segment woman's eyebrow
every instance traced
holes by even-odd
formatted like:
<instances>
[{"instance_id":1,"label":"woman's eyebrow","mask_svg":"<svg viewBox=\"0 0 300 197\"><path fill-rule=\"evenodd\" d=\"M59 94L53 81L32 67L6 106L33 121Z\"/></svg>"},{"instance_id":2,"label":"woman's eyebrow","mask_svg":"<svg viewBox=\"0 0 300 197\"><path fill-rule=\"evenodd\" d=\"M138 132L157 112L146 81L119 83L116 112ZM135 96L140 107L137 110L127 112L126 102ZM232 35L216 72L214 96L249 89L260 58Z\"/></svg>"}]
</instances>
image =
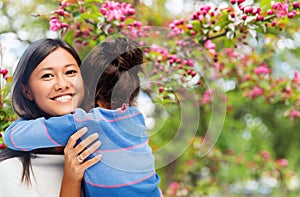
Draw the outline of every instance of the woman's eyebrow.
<instances>
[{"instance_id":1,"label":"woman's eyebrow","mask_svg":"<svg viewBox=\"0 0 300 197\"><path fill-rule=\"evenodd\" d=\"M77 64L71 63L72 64L68 64L63 67L66 67L77 66Z\"/></svg>"},{"instance_id":2,"label":"woman's eyebrow","mask_svg":"<svg viewBox=\"0 0 300 197\"><path fill-rule=\"evenodd\" d=\"M50 71L56 69L53 67L44 67L46 68L42 68L37 72L40 73L42 71L49 70ZM71 64L67 64L63 67L66 68L74 66L78 66L76 64L72 63Z\"/></svg>"}]
</instances>

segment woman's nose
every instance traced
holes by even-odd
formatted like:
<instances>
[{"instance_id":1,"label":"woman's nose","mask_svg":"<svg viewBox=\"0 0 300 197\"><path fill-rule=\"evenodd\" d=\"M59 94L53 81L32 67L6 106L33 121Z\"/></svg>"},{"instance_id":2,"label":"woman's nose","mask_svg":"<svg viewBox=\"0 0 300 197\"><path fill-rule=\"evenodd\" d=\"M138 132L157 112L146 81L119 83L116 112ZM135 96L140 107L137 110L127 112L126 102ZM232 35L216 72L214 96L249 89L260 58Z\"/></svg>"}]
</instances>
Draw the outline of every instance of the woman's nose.
<instances>
[{"instance_id":1,"label":"woman's nose","mask_svg":"<svg viewBox=\"0 0 300 197\"><path fill-rule=\"evenodd\" d=\"M54 88L56 91L61 90L63 90L69 88L70 84L68 80L63 77L59 77L61 78L57 78L57 80L55 84L54 83Z\"/></svg>"}]
</instances>

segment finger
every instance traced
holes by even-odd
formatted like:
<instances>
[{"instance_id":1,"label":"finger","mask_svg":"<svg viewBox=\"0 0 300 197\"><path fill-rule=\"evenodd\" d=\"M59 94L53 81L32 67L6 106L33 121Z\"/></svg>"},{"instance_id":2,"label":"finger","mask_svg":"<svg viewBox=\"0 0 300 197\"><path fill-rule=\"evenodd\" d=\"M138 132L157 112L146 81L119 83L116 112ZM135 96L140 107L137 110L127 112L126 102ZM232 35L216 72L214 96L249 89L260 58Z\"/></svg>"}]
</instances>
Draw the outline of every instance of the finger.
<instances>
[{"instance_id":1,"label":"finger","mask_svg":"<svg viewBox=\"0 0 300 197\"><path fill-rule=\"evenodd\" d=\"M87 133L88 130L87 127L84 127L80 129L71 136L68 141L66 147L68 147L73 148L75 145L78 139L79 139L86 133Z\"/></svg>"},{"instance_id":2,"label":"finger","mask_svg":"<svg viewBox=\"0 0 300 197\"><path fill-rule=\"evenodd\" d=\"M86 169L94 165L102 159L102 154L100 154L88 160L83 163L82 164L82 168L83 166L85 170Z\"/></svg>"},{"instance_id":3,"label":"finger","mask_svg":"<svg viewBox=\"0 0 300 197\"><path fill-rule=\"evenodd\" d=\"M85 159L96 151L101 145L101 141L97 141L90 146L90 147L83 151L80 155L81 155L83 159Z\"/></svg>"},{"instance_id":4,"label":"finger","mask_svg":"<svg viewBox=\"0 0 300 197\"><path fill-rule=\"evenodd\" d=\"M97 133L95 133L89 136L77 145L74 149L77 154L79 154L84 150L93 142L99 137L99 134Z\"/></svg>"}]
</instances>

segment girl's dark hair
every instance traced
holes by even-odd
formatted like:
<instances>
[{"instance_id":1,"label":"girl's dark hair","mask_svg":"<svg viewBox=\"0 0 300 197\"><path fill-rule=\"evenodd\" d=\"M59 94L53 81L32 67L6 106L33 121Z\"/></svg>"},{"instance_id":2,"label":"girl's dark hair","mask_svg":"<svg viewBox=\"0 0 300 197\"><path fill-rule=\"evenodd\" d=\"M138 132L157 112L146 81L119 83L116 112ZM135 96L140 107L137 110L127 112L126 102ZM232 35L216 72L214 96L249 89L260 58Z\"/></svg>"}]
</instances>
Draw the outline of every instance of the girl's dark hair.
<instances>
[{"instance_id":1,"label":"girl's dark hair","mask_svg":"<svg viewBox=\"0 0 300 197\"><path fill-rule=\"evenodd\" d=\"M80 67L81 63L81 60L75 49L73 47L63 40L57 39L52 39L46 38L33 42L25 51L20 59L16 68L13 75L12 89L11 90L12 95L12 99L11 103L14 110L17 115L22 118L27 119L35 119L39 117L49 117L49 115L44 113L36 104L33 100L32 102L23 95L21 85L28 85L29 78L34 69L51 53L57 49L62 48L69 52L74 58L77 62ZM25 181L25 183L30 184L30 170L31 168L30 159L32 156L32 152L28 152L16 151L9 149L4 149L0 154L0 161L15 157L19 157L23 165L23 172L22 176L21 181Z\"/></svg>"},{"instance_id":2,"label":"girl's dark hair","mask_svg":"<svg viewBox=\"0 0 300 197\"><path fill-rule=\"evenodd\" d=\"M97 69L103 70L103 72L100 76L96 89L95 102L100 102L103 107L110 109L115 109L121 107L124 102L130 105L134 105L135 98L138 96L140 89L140 80L138 75L139 71L142 71L141 66L143 62L143 54L142 50L138 47L137 43L133 41L129 41L124 38L118 38L112 42L104 42L100 45L99 50L96 51L95 58L92 64L97 65Z\"/></svg>"}]
</instances>

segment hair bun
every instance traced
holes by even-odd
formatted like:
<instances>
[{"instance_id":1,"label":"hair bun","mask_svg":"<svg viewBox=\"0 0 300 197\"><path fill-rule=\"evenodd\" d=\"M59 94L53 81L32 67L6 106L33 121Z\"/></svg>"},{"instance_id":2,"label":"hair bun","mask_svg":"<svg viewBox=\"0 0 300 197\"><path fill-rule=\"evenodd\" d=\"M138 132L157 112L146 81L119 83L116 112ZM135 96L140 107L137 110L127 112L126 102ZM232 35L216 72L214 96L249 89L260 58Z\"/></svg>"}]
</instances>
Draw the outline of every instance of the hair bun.
<instances>
[{"instance_id":1,"label":"hair bun","mask_svg":"<svg viewBox=\"0 0 300 197\"><path fill-rule=\"evenodd\" d=\"M127 71L133 68L142 64L143 62L143 53L141 49L139 48L137 43L133 41L128 40L124 38L118 38L113 42L105 42L101 44L101 48L103 49L103 53L111 60L113 61L110 63L117 67L120 71Z\"/></svg>"}]
</instances>

